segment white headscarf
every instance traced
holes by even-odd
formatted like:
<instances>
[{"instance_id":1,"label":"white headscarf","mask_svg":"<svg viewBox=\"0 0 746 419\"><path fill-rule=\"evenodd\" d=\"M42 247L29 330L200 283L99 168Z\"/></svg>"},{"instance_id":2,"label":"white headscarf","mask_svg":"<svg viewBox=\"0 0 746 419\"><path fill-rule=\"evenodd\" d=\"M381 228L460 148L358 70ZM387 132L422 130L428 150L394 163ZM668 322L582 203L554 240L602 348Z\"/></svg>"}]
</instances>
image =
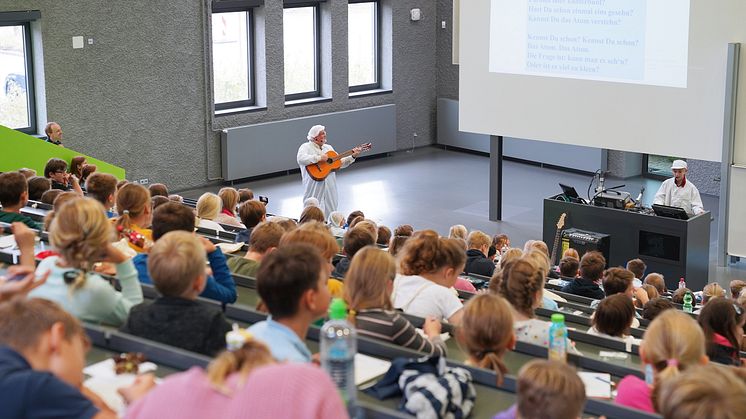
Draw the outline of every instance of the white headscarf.
<instances>
[{"instance_id":1,"label":"white headscarf","mask_svg":"<svg viewBox=\"0 0 746 419\"><path fill-rule=\"evenodd\" d=\"M321 125L314 125L309 131L307 137L308 140L311 140L315 138L323 131L325 131L325 126Z\"/></svg>"}]
</instances>

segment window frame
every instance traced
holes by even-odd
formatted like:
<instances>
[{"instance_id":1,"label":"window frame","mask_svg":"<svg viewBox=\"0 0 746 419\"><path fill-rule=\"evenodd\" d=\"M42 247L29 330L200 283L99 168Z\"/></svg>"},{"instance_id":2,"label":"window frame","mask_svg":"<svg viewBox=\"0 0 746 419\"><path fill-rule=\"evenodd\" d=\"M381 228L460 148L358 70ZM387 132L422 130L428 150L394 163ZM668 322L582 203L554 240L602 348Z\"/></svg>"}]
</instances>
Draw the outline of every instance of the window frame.
<instances>
[{"instance_id":1,"label":"window frame","mask_svg":"<svg viewBox=\"0 0 746 419\"><path fill-rule=\"evenodd\" d=\"M36 101L34 63L33 46L31 32L31 22L40 16L33 14L25 19L0 19L0 26L20 26L23 28L24 46L24 60L26 83L26 90L28 126L20 128L14 128L15 130L26 134L33 135L38 133L38 121ZM4 80L3 81L2 89L5 89Z\"/></svg>"},{"instance_id":2,"label":"window frame","mask_svg":"<svg viewBox=\"0 0 746 419\"><path fill-rule=\"evenodd\" d=\"M290 102L298 100L317 98L321 97L321 10L319 2L285 2L283 8L283 31L285 30L284 13L285 9L312 7L314 11L314 67L314 90L289 94L285 93L285 102ZM284 62L283 64L283 77L286 70ZM283 41L283 55L285 45Z\"/></svg>"},{"instance_id":3,"label":"window frame","mask_svg":"<svg viewBox=\"0 0 746 419\"><path fill-rule=\"evenodd\" d=\"M246 12L247 57L248 99L242 100L219 103L215 101L215 86L214 82L215 74L215 70L214 57L212 64L212 75L213 81L212 85L213 93L213 103L215 112L223 111L240 108L251 107L256 105L256 85L255 62L255 40L254 31L255 27L254 12L254 6L246 5L240 6L222 7L217 10L213 9L211 17L217 14L225 13ZM214 45L214 40L211 40L211 51Z\"/></svg>"},{"instance_id":4,"label":"window frame","mask_svg":"<svg viewBox=\"0 0 746 419\"><path fill-rule=\"evenodd\" d=\"M374 38L375 42L375 46L374 50L375 56L375 82L361 85L349 85L349 80L348 78L349 92L352 93L375 90L381 88L381 80L382 68L381 59L382 55L381 46L381 33L382 29L381 24L381 0L348 0L348 4L367 3L375 3L375 22L374 26L375 30ZM349 50L348 52L348 75L349 73Z\"/></svg>"}]
</instances>

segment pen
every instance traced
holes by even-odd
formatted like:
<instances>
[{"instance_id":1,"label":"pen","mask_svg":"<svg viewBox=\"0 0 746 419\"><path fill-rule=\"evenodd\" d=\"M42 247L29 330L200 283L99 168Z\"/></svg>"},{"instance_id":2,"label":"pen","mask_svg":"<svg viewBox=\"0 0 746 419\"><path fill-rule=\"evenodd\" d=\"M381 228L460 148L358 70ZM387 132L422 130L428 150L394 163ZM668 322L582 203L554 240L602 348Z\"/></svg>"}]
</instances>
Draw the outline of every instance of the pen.
<instances>
[{"instance_id":1,"label":"pen","mask_svg":"<svg viewBox=\"0 0 746 419\"><path fill-rule=\"evenodd\" d=\"M609 380L607 380L598 376L595 376L596 379L610 385L613 383Z\"/></svg>"}]
</instances>

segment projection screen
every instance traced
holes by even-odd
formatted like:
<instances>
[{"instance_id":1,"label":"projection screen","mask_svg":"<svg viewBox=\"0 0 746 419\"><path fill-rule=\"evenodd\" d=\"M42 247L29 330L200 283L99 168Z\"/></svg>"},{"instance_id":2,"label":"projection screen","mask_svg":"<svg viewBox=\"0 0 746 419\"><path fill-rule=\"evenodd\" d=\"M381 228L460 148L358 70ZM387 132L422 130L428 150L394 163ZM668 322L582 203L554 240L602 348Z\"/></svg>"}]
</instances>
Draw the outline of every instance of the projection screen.
<instances>
[{"instance_id":1,"label":"projection screen","mask_svg":"<svg viewBox=\"0 0 746 419\"><path fill-rule=\"evenodd\" d=\"M461 131L628 151L717 161L721 159L727 49L727 43L746 41L746 2L740 0L499 0L461 1L459 127Z\"/></svg>"}]
</instances>

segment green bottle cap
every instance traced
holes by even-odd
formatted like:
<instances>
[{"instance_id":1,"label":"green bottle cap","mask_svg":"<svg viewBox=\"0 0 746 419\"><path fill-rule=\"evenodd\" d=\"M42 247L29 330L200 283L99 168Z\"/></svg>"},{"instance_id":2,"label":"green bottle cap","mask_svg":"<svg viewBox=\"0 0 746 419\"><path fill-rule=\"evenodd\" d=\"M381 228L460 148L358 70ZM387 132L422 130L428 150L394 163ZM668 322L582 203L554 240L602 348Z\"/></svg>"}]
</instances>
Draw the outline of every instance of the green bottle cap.
<instances>
[{"instance_id":1,"label":"green bottle cap","mask_svg":"<svg viewBox=\"0 0 746 419\"><path fill-rule=\"evenodd\" d=\"M347 306L345 302L342 298L333 298L328 311L330 320L342 320L346 319L347 315Z\"/></svg>"},{"instance_id":2,"label":"green bottle cap","mask_svg":"<svg viewBox=\"0 0 746 419\"><path fill-rule=\"evenodd\" d=\"M551 315L551 319L552 323L563 323L565 322L565 318L563 314L556 313Z\"/></svg>"}]
</instances>

